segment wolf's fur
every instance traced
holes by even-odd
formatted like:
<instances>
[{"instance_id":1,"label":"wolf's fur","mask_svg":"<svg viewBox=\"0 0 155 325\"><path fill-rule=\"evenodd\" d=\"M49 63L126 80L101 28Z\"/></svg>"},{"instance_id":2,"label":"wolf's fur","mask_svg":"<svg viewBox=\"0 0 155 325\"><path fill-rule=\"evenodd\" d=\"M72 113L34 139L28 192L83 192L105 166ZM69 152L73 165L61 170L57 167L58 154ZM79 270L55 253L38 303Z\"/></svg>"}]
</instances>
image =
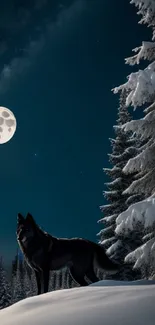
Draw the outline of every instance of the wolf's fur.
<instances>
[{"instance_id":1,"label":"wolf's fur","mask_svg":"<svg viewBox=\"0 0 155 325\"><path fill-rule=\"evenodd\" d=\"M107 256L103 248L99 245L86 239L76 238L66 239L54 237L40 229L32 217L28 212L26 219L20 214L18 214L17 229L17 240L22 251L29 265L35 272L38 289L38 294L48 292L49 276L50 270L58 270L64 267L68 267L71 275L76 282L82 286L88 285L84 277L86 276L91 282L95 282L99 280L94 271L95 266L101 269L116 272L118 271L118 265L114 264Z\"/></svg>"}]
</instances>

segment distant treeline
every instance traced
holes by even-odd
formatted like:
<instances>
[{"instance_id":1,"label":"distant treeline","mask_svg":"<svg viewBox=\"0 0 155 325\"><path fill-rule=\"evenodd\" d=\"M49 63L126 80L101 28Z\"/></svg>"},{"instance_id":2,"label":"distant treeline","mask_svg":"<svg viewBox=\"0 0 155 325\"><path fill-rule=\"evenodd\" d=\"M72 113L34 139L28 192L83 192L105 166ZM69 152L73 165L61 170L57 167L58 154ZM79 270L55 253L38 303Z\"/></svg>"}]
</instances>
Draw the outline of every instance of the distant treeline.
<instances>
[{"instance_id":1,"label":"distant treeline","mask_svg":"<svg viewBox=\"0 0 155 325\"><path fill-rule=\"evenodd\" d=\"M4 266L4 261L2 257L0 257L0 310L11 305L18 301L19 301L27 297L33 296L37 294L37 287L36 282L35 275L33 271L27 264L24 259L17 253L15 257L11 264L11 276L9 276ZM49 291L51 291L63 289L72 288L77 286L75 282L72 279L67 269L63 269L63 270L55 272L51 272L49 287Z\"/></svg>"}]
</instances>

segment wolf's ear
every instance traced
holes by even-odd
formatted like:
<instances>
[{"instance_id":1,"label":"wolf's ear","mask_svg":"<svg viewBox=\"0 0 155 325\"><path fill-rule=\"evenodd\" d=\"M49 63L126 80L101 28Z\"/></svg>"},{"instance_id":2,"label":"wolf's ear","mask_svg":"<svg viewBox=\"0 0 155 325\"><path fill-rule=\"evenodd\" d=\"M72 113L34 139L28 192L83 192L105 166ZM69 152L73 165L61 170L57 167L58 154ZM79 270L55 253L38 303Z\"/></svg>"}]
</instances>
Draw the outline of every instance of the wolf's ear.
<instances>
[{"instance_id":1,"label":"wolf's ear","mask_svg":"<svg viewBox=\"0 0 155 325\"><path fill-rule=\"evenodd\" d=\"M32 224L36 224L35 223L34 219L30 213L27 213L26 220L30 221Z\"/></svg>"},{"instance_id":2,"label":"wolf's ear","mask_svg":"<svg viewBox=\"0 0 155 325\"><path fill-rule=\"evenodd\" d=\"M18 213L17 218L17 222L20 223L24 223L25 221L25 220L22 214L20 213Z\"/></svg>"}]
</instances>

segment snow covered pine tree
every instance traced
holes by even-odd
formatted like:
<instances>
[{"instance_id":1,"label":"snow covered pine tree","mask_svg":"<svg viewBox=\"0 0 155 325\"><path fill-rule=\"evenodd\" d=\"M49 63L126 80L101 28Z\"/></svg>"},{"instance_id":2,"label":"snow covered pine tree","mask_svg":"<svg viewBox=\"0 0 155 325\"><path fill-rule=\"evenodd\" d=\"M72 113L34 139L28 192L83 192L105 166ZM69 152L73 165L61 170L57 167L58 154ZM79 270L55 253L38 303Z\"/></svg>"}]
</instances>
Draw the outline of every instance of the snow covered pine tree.
<instances>
[{"instance_id":1,"label":"snow covered pine tree","mask_svg":"<svg viewBox=\"0 0 155 325\"><path fill-rule=\"evenodd\" d=\"M104 218L98 221L103 224L104 228L99 232L100 242L107 250L108 255L117 262L121 263L124 261L125 256L140 244L140 237L137 235L133 238L126 236L125 239L122 235L120 236L115 234L116 223L116 219L121 212L127 209L130 202L135 202L139 199L139 195L133 195L123 194L123 191L132 183L135 173L133 173L129 176L123 173L123 168L126 164L128 160L136 155L137 151L136 147L141 143L134 137L133 137L131 132L125 132L121 127L125 123L129 122L132 119L125 105L126 91L120 95L120 103L118 111L118 117L117 124L120 128L114 126L115 133L116 135L116 139L110 139L112 147L112 154L109 154L109 161L115 166L112 168L104 168L104 170L108 176L112 179L112 182L106 184L109 190L103 192L104 196L109 203L110 204L101 206L101 210L104 214ZM115 275L115 279L125 280L129 280L135 279L140 276L138 272L132 272L132 265L130 264L125 266L122 264L122 269L119 273ZM106 278L110 278L114 277L107 273Z\"/></svg>"},{"instance_id":2,"label":"snow covered pine tree","mask_svg":"<svg viewBox=\"0 0 155 325\"><path fill-rule=\"evenodd\" d=\"M127 91L126 102L127 106L133 106L135 110L140 105L143 109L145 114L143 118L127 122L127 123L121 127L127 132L131 131L134 132L141 137L141 139L145 141L145 145L141 149L140 153L128 161L123 170L127 175L134 172L139 172L139 178L133 181L133 182L124 193L145 193L145 200L130 206L127 211L120 214L116 221L117 225L116 232L117 236L123 233L127 235L132 235L138 228L140 224L143 229L142 236L144 241L141 246L126 256L125 261L128 262L134 262L134 268L139 268L144 278L150 277L155 271L155 198L154 200L155 194L155 41L155 0L132 0L131 3L134 3L139 10L138 13L142 15L140 22L148 25L153 31L153 37L151 42L143 42L141 46L133 50L136 54L131 57L126 59L126 63L132 65L139 64L143 60L151 61L146 68L130 74L126 83L114 89L114 93Z\"/></svg>"},{"instance_id":3,"label":"snow covered pine tree","mask_svg":"<svg viewBox=\"0 0 155 325\"><path fill-rule=\"evenodd\" d=\"M9 306L10 304L11 306L11 292L7 277L6 278L6 273L4 269L2 257L0 257L0 309L2 309Z\"/></svg>"},{"instance_id":4,"label":"snow covered pine tree","mask_svg":"<svg viewBox=\"0 0 155 325\"><path fill-rule=\"evenodd\" d=\"M11 298L12 304L25 298L26 296L24 285L24 269L23 262L20 256L19 251L20 250L17 250L17 254L15 258L15 261L13 261L12 266L12 281L11 285L12 291Z\"/></svg>"}]
</instances>

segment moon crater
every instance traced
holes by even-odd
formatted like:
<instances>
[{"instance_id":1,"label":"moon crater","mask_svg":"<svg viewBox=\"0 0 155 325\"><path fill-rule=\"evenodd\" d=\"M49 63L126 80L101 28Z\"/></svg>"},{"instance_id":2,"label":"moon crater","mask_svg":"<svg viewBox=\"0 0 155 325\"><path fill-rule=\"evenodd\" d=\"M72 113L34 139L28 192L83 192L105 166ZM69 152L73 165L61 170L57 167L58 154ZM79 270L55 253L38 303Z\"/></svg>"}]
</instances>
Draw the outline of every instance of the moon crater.
<instances>
[{"instance_id":1,"label":"moon crater","mask_svg":"<svg viewBox=\"0 0 155 325\"><path fill-rule=\"evenodd\" d=\"M4 118L0 117L0 125L3 125L4 121Z\"/></svg>"},{"instance_id":2,"label":"moon crater","mask_svg":"<svg viewBox=\"0 0 155 325\"><path fill-rule=\"evenodd\" d=\"M14 124L14 120L12 119L7 119L9 120L5 120L5 124L9 127L13 126Z\"/></svg>"},{"instance_id":3,"label":"moon crater","mask_svg":"<svg viewBox=\"0 0 155 325\"><path fill-rule=\"evenodd\" d=\"M10 115L7 111L3 111L2 114L3 117L6 118L10 117Z\"/></svg>"}]
</instances>

